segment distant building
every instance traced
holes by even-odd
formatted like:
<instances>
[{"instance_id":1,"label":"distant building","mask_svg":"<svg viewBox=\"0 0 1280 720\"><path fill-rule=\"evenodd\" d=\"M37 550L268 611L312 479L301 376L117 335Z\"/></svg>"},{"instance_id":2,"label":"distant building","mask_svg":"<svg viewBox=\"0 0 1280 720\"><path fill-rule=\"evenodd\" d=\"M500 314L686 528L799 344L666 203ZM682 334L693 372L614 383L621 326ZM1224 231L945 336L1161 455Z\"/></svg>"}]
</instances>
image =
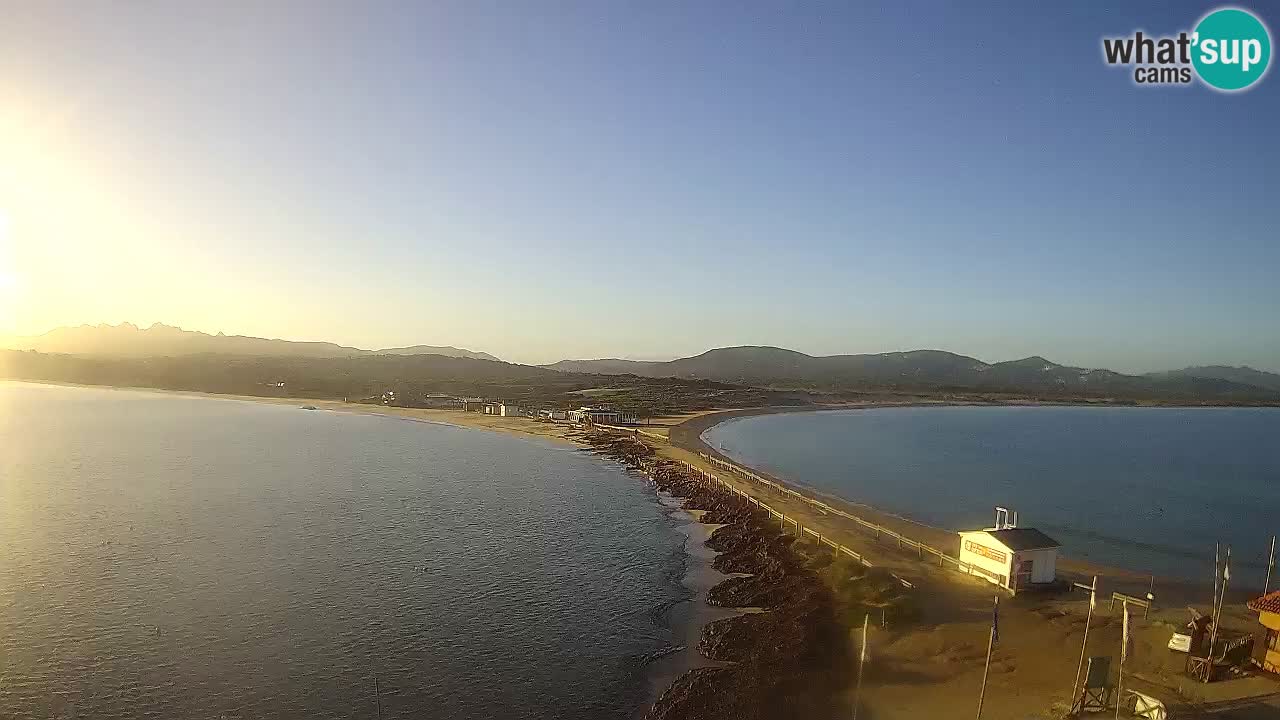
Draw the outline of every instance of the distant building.
<instances>
[{"instance_id":1,"label":"distant building","mask_svg":"<svg viewBox=\"0 0 1280 720\"><path fill-rule=\"evenodd\" d=\"M564 410L540 410L538 413L538 417L546 420L563 421L568 419L568 412Z\"/></svg>"},{"instance_id":2,"label":"distant building","mask_svg":"<svg viewBox=\"0 0 1280 720\"><path fill-rule=\"evenodd\" d=\"M1036 529L1017 527L1016 514L1011 522L1009 511L1003 508L997 508L995 527L972 531L960 532L961 543L959 560L969 568L969 572L1015 593L1035 586L1053 583L1056 579L1056 558L1061 544Z\"/></svg>"},{"instance_id":3,"label":"distant building","mask_svg":"<svg viewBox=\"0 0 1280 720\"><path fill-rule=\"evenodd\" d=\"M465 412L483 412L486 405L485 400L482 398L471 397L473 398L463 398L459 399L461 409Z\"/></svg>"},{"instance_id":4,"label":"distant building","mask_svg":"<svg viewBox=\"0 0 1280 720\"><path fill-rule=\"evenodd\" d=\"M568 419L574 422L609 425L632 424L636 423L636 416L623 413L613 409L584 406L568 412Z\"/></svg>"},{"instance_id":5,"label":"distant building","mask_svg":"<svg viewBox=\"0 0 1280 720\"><path fill-rule=\"evenodd\" d=\"M451 395L439 393L432 393L430 394L425 394L422 399L422 406L427 408L440 409L456 409L462 406L462 400Z\"/></svg>"},{"instance_id":6,"label":"distant building","mask_svg":"<svg viewBox=\"0 0 1280 720\"><path fill-rule=\"evenodd\" d=\"M499 407L499 415L505 417L517 417L523 414L518 406L505 404L501 404Z\"/></svg>"}]
</instances>

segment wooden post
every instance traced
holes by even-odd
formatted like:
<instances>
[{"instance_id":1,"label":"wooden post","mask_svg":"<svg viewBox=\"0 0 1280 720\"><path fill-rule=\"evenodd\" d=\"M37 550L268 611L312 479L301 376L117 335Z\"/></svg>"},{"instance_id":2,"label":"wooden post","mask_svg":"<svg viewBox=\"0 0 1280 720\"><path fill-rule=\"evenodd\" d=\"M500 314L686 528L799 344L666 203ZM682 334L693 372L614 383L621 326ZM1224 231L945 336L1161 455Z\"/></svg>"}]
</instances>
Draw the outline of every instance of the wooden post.
<instances>
[{"instance_id":1,"label":"wooden post","mask_svg":"<svg viewBox=\"0 0 1280 720\"><path fill-rule=\"evenodd\" d=\"M1123 690L1122 691L1123 683L1124 657L1122 655L1119 667L1118 674L1116 692L1116 705L1115 716L1116 720L1119 720L1119 715L1122 704Z\"/></svg>"},{"instance_id":2,"label":"wooden post","mask_svg":"<svg viewBox=\"0 0 1280 720\"><path fill-rule=\"evenodd\" d=\"M377 712L377 716L378 720L382 720L382 715L380 701L380 691L377 678L375 675L374 679L375 691L375 697Z\"/></svg>"},{"instance_id":3,"label":"wooden post","mask_svg":"<svg viewBox=\"0 0 1280 720\"><path fill-rule=\"evenodd\" d=\"M1075 710L1075 705L1079 697L1080 690L1079 685L1087 650L1087 641L1092 615L1096 601L1097 577L1095 574L1090 587L1090 600L1083 637L1081 653L1073 686L1071 705L1073 714Z\"/></svg>"},{"instance_id":4,"label":"wooden post","mask_svg":"<svg viewBox=\"0 0 1280 720\"><path fill-rule=\"evenodd\" d=\"M989 673L989 668L993 650L996 632L996 621L994 613L998 612L998 606L999 596L997 595L994 602L993 621L989 636L989 643L977 710L977 720L981 720L985 696L985 689L987 684Z\"/></svg>"}]
</instances>

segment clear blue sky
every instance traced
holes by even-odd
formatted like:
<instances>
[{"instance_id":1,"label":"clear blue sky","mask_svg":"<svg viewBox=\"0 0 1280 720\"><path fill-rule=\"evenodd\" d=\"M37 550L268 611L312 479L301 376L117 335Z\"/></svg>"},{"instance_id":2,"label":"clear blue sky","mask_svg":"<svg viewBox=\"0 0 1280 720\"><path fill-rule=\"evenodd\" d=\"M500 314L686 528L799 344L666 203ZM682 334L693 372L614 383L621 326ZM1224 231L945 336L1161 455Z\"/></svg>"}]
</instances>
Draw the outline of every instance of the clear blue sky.
<instances>
[{"instance_id":1,"label":"clear blue sky","mask_svg":"<svg viewBox=\"0 0 1280 720\"><path fill-rule=\"evenodd\" d=\"M197 329L376 346L458 344L526 363L577 357L671 358L731 344L777 344L815 354L942 348L992 361L1039 354L1060 362L1135 371L1218 362L1280 370L1280 78L1274 70L1251 92L1226 96L1201 87L1140 88L1101 60L1101 36L1186 30L1214 3L896 3L888 10L857 3L469 2L421 3L8 3L0 35L0 128L11 160L8 176L9 332L29 334L70 322L162 321ZM1280 4L1251 4L1276 32Z\"/></svg>"}]
</instances>

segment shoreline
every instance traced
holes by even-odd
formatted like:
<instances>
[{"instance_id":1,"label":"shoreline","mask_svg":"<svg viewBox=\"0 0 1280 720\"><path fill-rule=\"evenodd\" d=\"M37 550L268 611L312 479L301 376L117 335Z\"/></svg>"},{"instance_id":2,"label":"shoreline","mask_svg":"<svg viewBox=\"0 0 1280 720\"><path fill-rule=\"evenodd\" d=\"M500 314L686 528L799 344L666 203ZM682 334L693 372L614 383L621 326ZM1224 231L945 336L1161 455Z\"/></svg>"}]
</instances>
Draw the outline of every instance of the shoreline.
<instances>
[{"instance_id":1,"label":"shoreline","mask_svg":"<svg viewBox=\"0 0 1280 720\"><path fill-rule=\"evenodd\" d=\"M633 710L631 717L635 720L642 720L653 706L679 677L690 671L710 667L722 667L728 664L705 657L697 650L703 630L710 623L743 614L747 610L732 608L718 608L707 603L707 596L712 588L734 575L723 573L714 568L715 558L720 554L706 545L713 533L725 525L703 522L706 511L686 508L684 499L658 489L655 484L651 487L662 513L678 524L672 530L683 537L681 548L685 561L681 575L676 582L688 596L666 609L667 625L673 636L673 644L660 656L647 662L641 669L646 693L644 702Z\"/></svg>"},{"instance_id":2,"label":"shoreline","mask_svg":"<svg viewBox=\"0 0 1280 720\"><path fill-rule=\"evenodd\" d=\"M621 463L649 478L660 497L682 498L681 510L695 520L686 548L709 560L710 571L692 600L704 606L683 633L691 641L684 650L691 654L677 674L650 675L650 683L666 686L654 702L636 713L647 720L770 720L794 717L840 717L851 654L846 640L848 630L837 610L847 606L834 595L836 587L860 587L868 597L886 588L900 598L904 591L884 573L874 573L834 554L827 547L804 543L780 530L765 511L679 461L663 456L638 436L598 430L581 436L592 452ZM721 617L699 623L711 614Z\"/></svg>"},{"instance_id":3,"label":"shoreline","mask_svg":"<svg viewBox=\"0 0 1280 720\"><path fill-rule=\"evenodd\" d=\"M909 515L894 513L752 467L710 445L701 437L705 432L718 425L752 417L797 412L833 412L851 410L871 410L910 407L1101 407L1097 405L1071 403L931 402L874 402L808 407L767 407L714 411L691 418L671 428L668 442L692 453L704 453L716 459L742 467L806 497L818 500L946 552L956 558L959 552L958 530L939 527L913 519ZM1184 605L1198 603L1212 590L1212 583L1159 575L1060 554L1057 563L1059 574L1070 580L1088 583L1091 576L1098 576L1100 583L1140 596L1146 593L1148 584L1154 580L1159 601L1166 606L1173 604ZM1242 603L1256 595L1251 589L1236 587L1229 595ZM1140 408L1175 408L1167 405L1147 405ZM1199 410L1201 406L1175 406Z\"/></svg>"},{"instance_id":4,"label":"shoreline","mask_svg":"<svg viewBox=\"0 0 1280 720\"><path fill-rule=\"evenodd\" d=\"M909 558L865 534L858 536L843 541L869 556L881 570L910 573L922 618L875 632L870 644L879 665L870 667L862 698L885 720L945 715L958 702L969 703L975 681L972 656L985 648L992 586L951 570L929 569L911 553ZM592 438L644 446L656 464L669 468L689 461L697 470L719 471L697 457L698 450L714 457L726 457L700 440L702 431L731 419L783 412L828 411L910 406L1005 405L1009 403L884 402L707 411L670 418L669 437L647 442L656 433L618 434L617 430L588 434L576 426L445 410L411 409L333 401L229 395L127 387L136 392L294 406L313 405L320 409L485 430L572 446L632 466L625 458L601 451ZM994 680L990 715L993 720L1022 719L1027 699L1048 706L1064 694L1059 677L1069 678L1075 664L1058 668L1040 637L1046 633L1057 643L1076 643L1065 655L1078 654L1078 633L1088 598L1072 592L1070 597L1046 598L1020 595L1000 612L1002 628L1008 624L1010 640L1002 645L1003 662ZM751 695L752 684L716 689L718 667L694 667L667 678L659 669L676 652L645 663L640 692L647 702L632 715L657 720L718 718L723 707L705 698L721 693ZM759 559L740 553L723 561L724 551L762 542L760 532L780 538L777 521L765 518L766 526L753 519L752 508L730 495L726 501L714 501L709 511L687 502L682 512L698 515L693 526L747 521L745 528L721 528L702 545L720 554L709 561L728 578L715 583L716 595L739 593L744 586L766 594L773 585L748 577L741 580L728 573L760 573ZM1144 655L1151 652L1151 662L1133 675L1139 687L1171 702L1182 697L1176 668L1163 659L1169 629L1185 622L1184 602L1206 607L1208 592L1161 581L1157 588L1159 608L1139 627L1144 636ZM752 657L743 638L768 639L753 628L768 627L769 619L732 617L698 622L716 608L741 610L745 605L691 601L699 604L681 636L698 639L680 651L697 663L701 658L744 662ZM813 526L825 534L835 517L820 512L807 514L799 501L792 500L794 509L769 494L766 487L723 472L724 479ZM850 502L829 502L890 527L902 527L902 534L925 540L918 532L933 532L951 538L953 533ZM1099 639L1110 643L1119 630L1114 610L1105 613L1107 595L1100 595L1100 609L1094 620ZM1148 575L1121 571L1107 578L1105 592L1130 585L1137 595L1146 592ZM1246 596L1233 587L1223 624L1254 628L1257 620L1234 606ZM1193 693L1203 700L1243 696L1223 682ZM770 670L791 677L804 672L801 660L793 659ZM650 469L639 468L660 491L675 480L660 481ZM1074 574L1104 567L1083 565L1079 569L1064 561L1059 566ZM802 485L787 482L808 497L823 496ZM124 389L105 386L71 385L100 390ZM37 385L62 386L66 384L11 381ZM653 695L669 700L659 709ZM986 612L973 606L985 597ZM930 693L920 693L920 684L928 682ZM805 554L812 551L801 542L795 542ZM1021 694L1021 703L1004 705ZM711 547L729 541L729 547ZM670 679L666 689L657 686Z\"/></svg>"}]
</instances>

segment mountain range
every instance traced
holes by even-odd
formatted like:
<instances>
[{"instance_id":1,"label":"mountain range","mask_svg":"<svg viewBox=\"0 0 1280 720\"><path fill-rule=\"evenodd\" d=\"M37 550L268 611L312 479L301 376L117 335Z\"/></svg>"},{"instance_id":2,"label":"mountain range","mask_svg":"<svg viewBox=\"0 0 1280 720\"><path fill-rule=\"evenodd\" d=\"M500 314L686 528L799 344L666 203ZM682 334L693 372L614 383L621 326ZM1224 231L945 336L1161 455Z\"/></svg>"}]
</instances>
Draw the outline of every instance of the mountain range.
<instances>
[{"instance_id":1,"label":"mountain range","mask_svg":"<svg viewBox=\"0 0 1280 720\"><path fill-rule=\"evenodd\" d=\"M1193 377L1218 379L1280 391L1280 374L1258 370L1245 366L1241 367L1221 366L1198 366L1177 370L1154 373L1149 373L1147 377L1166 378Z\"/></svg>"},{"instance_id":2,"label":"mountain range","mask_svg":"<svg viewBox=\"0 0 1280 720\"><path fill-rule=\"evenodd\" d=\"M772 387L802 387L815 389L894 388L904 389L969 388L995 391L1039 391L1091 395L1231 397L1268 396L1280 393L1280 375L1247 368L1211 366L1140 375L1128 375L1104 369L1088 369L1058 364L1039 356L991 364L965 355L936 350L826 356L815 356L776 347L744 346L714 349L700 355L664 362L648 362L614 359L561 361L543 367L563 372L686 378Z\"/></svg>"},{"instance_id":3,"label":"mountain range","mask_svg":"<svg viewBox=\"0 0 1280 720\"><path fill-rule=\"evenodd\" d=\"M495 361L499 360L491 354L452 347L423 345L373 350L367 350L324 342L301 342L222 334L212 335L157 323L142 329L128 322L118 325L83 325L76 327L61 327L38 336L16 338L0 344L0 347L18 350L33 350L44 353L117 357L168 357L209 353L241 356L333 358L373 355L433 355Z\"/></svg>"},{"instance_id":4,"label":"mountain range","mask_svg":"<svg viewBox=\"0 0 1280 720\"><path fill-rule=\"evenodd\" d=\"M128 323L57 328L43 335L12 340L0 346L55 355L124 359L177 358L201 355L221 355L241 358L350 359L390 356L436 356L481 362L471 366L450 366L450 376L488 377L494 372L489 363L505 364L504 375L525 375L549 372L705 381L781 390L852 391L889 389L911 391L966 390L1072 396L1227 401L1280 401L1280 375L1247 367L1203 366L1139 375L1061 365L1039 356L993 363L941 350L817 356L777 347L745 346L713 349L696 356L661 362L616 359L566 360L538 367L506 364L490 354L451 347L426 345L368 350L325 342L301 342L189 331L157 323L145 329ZM411 379L413 369L422 365L382 365L378 368L396 367Z\"/></svg>"}]
</instances>

